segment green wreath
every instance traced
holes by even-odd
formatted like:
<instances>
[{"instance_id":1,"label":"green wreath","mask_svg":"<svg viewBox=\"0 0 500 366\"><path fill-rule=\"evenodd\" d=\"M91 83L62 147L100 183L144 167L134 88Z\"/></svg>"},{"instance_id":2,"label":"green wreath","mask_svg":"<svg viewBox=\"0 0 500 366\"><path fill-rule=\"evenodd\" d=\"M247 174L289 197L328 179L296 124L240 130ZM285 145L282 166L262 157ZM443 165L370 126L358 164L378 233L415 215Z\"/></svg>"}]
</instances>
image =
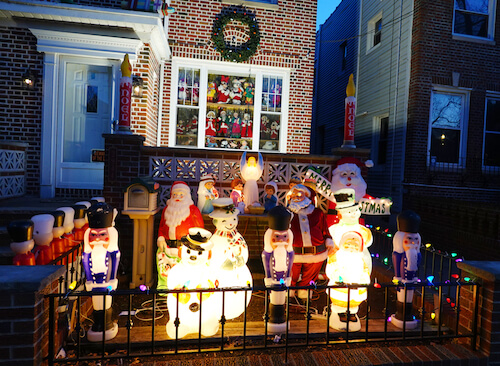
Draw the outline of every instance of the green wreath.
<instances>
[{"instance_id":1,"label":"green wreath","mask_svg":"<svg viewBox=\"0 0 500 366\"><path fill-rule=\"evenodd\" d=\"M260 42L260 34L258 24L254 15L243 8L234 10L222 12L216 16L213 27L211 38L214 44L214 49L221 53L222 57L227 60L237 62L243 62L249 60L256 52ZM237 46L230 45L225 42L223 32L226 25L233 20L239 21L248 27L249 31L249 38L247 42Z\"/></svg>"}]
</instances>

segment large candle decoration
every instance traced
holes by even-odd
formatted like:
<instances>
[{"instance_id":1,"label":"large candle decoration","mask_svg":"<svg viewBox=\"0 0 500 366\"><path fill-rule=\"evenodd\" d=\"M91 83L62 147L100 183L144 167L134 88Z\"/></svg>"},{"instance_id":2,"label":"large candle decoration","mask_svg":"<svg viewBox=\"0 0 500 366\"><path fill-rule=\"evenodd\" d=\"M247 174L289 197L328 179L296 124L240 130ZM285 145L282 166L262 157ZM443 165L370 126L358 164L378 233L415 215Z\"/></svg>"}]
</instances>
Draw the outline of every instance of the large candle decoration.
<instances>
[{"instance_id":1,"label":"large candle decoration","mask_svg":"<svg viewBox=\"0 0 500 366\"><path fill-rule=\"evenodd\" d=\"M123 133L131 133L130 129L131 109L132 85L132 80L131 75L132 67L130 63L128 54L125 54L124 60L121 65L122 76L120 80L119 103L119 119L118 132Z\"/></svg>"},{"instance_id":2,"label":"large candle decoration","mask_svg":"<svg viewBox=\"0 0 500 366\"><path fill-rule=\"evenodd\" d=\"M342 148L355 148L354 140L355 124L356 99L354 96L356 91L353 79L353 73L349 77L349 81L346 89L345 110L344 140Z\"/></svg>"},{"instance_id":3,"label":"large candle decoration","mask_svg":"<svg viewBox=\"0 0 500 366\"><path fill-rule=\"evenodd\" d=\"M220 293L206 292L191 292L187 293L168 293L167 298L167 304L169 312L169 320L166 326L167 335L171 338L181 338L191 333L200 333L204 336L211 336L217 333L219 326L221 304L220 299ZM167 279L167 286L169 290L190 289L206 289L215 288L216 279L215 272L210 270L211 249L213 245L210 239L212 233L202 228L194 227L189 229L189 233L181 239L182 244L179 248L180 263L172 268Z\"/></svg>"},{"instance_id":4,"label":"large candle decoration","mask_svg":"<svg viewBox=\"0 0 500 366\"><path fill-rule=\"evenodd\" d=\"M268 287L272 287L275 289L270 291L268 331L272 333L279 334L285 333L287 328L286 315L286 286L290 286L291 282L291 271L293 263L294 254L293 245L293 234L290 228L290 223L292 215L287 209L282 206L276 206L268 211L268 218L269 228L264 235L264 249L262 253L262 259L265 272L264 284Z\"/></svg>"},{"instance_id":5,"label":"large candle decoration","mask_svg":"<svg viewBox=\"0 0 500 366\"><path fill-rule=\"evenodd\" d=\"M85 232L84 239L84 249L82 261L84 266L86 279L85 288L93 293L92 300L94 310L93 315L94 322L91 329L87 333L87 337L89 341L94 342L102 341L103 337L107 340L114 338L118 331L118 325L112 321L112 296L106 295L108 292L116 289L118 285L117 270L120 258L120 252L118 246L118 233L116 229L113 225L114 211L112 207L106 203L95 203L90 207L87 213L89 222L89 229Z\"/></svg>"},{"instance_id":6,"label":"large candle decoration","mask_svg":"<svg viewBox=\"0 0 500 366\"><path fill-rule=\"evenodd\" d=\"M393 241L393 252L394 280L408 285L418 282L417 274L421 259L420 246L421 248L421 238L418 232L421 220L418 214L410 210L405 210L397 216L397 222L398 230L394 236ZM398 289L397 294L396 313L391 316L391 320L392 324L401 329L404 327L408 330L414 329L418 326L418 322L414 317L412 313L412 307L414 290L410 287L405 290L403 286Z\"/></svg>"}]
</instances>

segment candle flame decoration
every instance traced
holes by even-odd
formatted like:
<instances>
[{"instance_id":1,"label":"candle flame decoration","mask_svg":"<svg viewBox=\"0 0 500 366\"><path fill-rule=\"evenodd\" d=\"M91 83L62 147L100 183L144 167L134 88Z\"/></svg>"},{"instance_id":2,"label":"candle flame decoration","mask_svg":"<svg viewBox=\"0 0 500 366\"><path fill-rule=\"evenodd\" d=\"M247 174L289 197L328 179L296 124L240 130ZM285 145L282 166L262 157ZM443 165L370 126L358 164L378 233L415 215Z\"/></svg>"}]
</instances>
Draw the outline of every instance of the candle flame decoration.
<instances>
[{"instance_id":1,"label":"candle flame decoration","mask_svg":"<svg viewBox=\"0 0 500 366\"><path fill-rule=\"evenodd\" d=\"M355 94L356 90L355 85L353 79L353 75L352 73L349 77L348 86L347 84L346 93L347 97L353 97Z\"/></svg>"},{"instance_id":2,"label":"candle flame decoration","mask_svg":"<svg viewBox=\"0 0 500 366\"><path fill-rule=\"evenodd\" d=\"M124 77L131 77L132 67L130 63L128 54L125 54L124 60L123 61L121 65L121 70L123 78Z\"/></svg>"}]
</instances>

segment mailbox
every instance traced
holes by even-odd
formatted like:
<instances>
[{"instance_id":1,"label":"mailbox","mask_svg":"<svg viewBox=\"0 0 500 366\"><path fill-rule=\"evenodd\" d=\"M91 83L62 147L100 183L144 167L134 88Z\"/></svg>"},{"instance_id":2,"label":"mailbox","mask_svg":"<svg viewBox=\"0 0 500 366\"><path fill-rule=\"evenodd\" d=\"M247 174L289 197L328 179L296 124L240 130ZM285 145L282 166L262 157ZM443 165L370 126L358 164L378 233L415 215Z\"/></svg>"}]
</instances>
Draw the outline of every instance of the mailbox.
<instances>
[{"instance_id":1,"label":"mailbox","mask_svg":"<svg viewBox=\"0 0 500 366\"><path fill-rule=\"evenodd\" d=\"M158 204L158 191L159 185L150 177L141 177L133 180L125 189L124 206L124 210L145 211L156 211Z\"/></svg>"},{"instance_id":2,"label":"mailbox","mask_svg":"<svg viewBox=\"0 0 500 366\"><path fill-rule=\"evenodd\" d=\"M154 281L153 277L155 265L156 244L153 240L154 228L154 215L159 211L158 204L158 198L159 184L149 177L142 177L134 179L125 189L124 194L124 209L121 213L129 216L134 222L133 258L132 269L132 279L130 283L130 288L135 288L143 284L148 286L152 286Z\"/></svg>"}]
</instances>

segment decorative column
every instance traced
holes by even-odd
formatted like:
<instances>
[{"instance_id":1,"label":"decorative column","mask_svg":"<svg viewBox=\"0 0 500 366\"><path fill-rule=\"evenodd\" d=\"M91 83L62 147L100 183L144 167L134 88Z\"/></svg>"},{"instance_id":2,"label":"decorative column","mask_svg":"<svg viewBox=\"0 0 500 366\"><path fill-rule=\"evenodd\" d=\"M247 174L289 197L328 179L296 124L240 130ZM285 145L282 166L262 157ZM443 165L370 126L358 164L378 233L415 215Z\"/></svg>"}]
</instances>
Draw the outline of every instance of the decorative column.
<instances>
[{"instance_id":1,"label":"decorative column","mask_svg":"<svg viewBox=\"0 0 500 366\"><path fill-rule=\"evenodd\" d=\"M122 76L120 80L119 109L119 118L118 133L131 133L130 129L131 109L132 85L132 81L131 74L132 68L130 63L128 54L125 54L124 60L121 65Z\"/></svg>"}]
</instances>

